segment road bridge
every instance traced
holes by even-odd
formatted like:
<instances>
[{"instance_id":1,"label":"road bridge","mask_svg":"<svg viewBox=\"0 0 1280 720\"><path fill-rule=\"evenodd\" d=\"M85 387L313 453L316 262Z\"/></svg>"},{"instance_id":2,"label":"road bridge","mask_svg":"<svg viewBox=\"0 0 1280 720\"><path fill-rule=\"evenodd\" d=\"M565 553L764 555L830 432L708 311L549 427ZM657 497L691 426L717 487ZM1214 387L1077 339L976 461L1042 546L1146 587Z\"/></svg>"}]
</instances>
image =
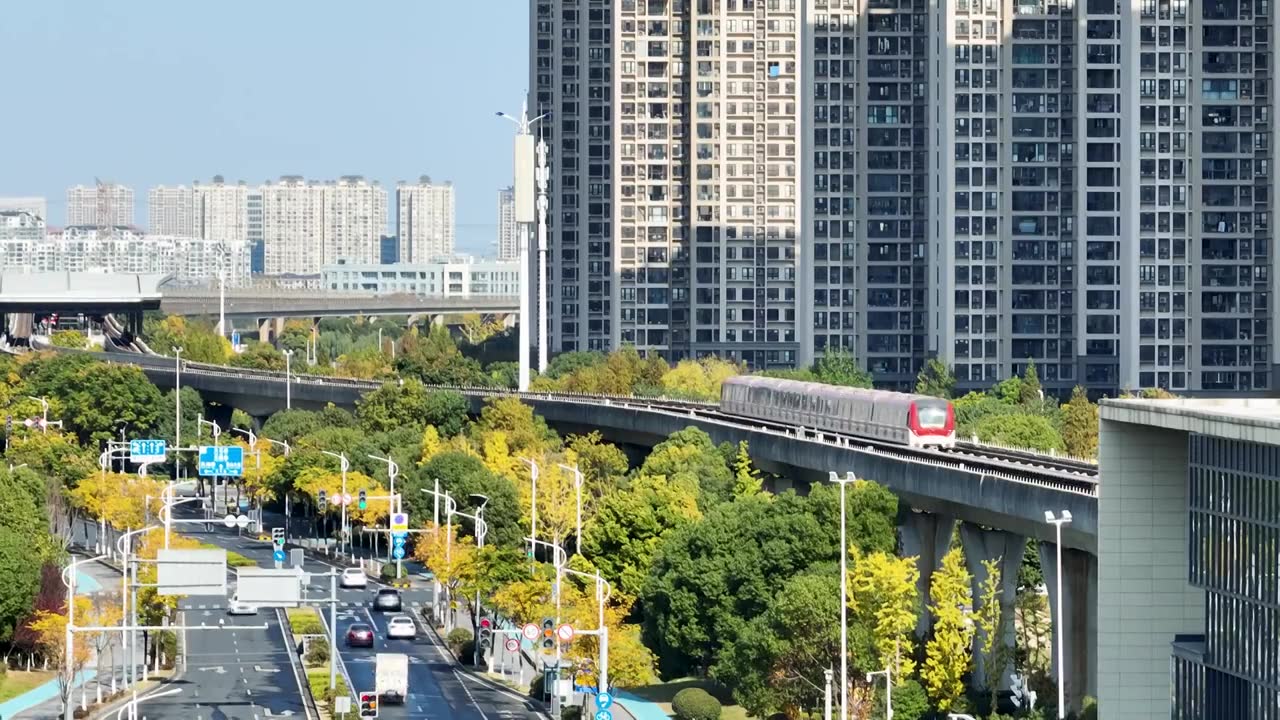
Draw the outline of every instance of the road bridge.
<instances>
[{"instance_id":1,"label":"road bridge","mask_svg":"<svg viewBox=\"0 0 1280 720\"><path fill-rule=\"evenodd\" d=\"M518 313L519 297L429 297L410 294L379 295L348 293L333 291L301 291L249 288L227 290L225 310L228 318L272 318L368 315L404 315L433 316L471 313L508 315ZM158 307L167 314L218 316L220 301L217 289L178 287L165 287Z\"/></svg>"}]
</instances>

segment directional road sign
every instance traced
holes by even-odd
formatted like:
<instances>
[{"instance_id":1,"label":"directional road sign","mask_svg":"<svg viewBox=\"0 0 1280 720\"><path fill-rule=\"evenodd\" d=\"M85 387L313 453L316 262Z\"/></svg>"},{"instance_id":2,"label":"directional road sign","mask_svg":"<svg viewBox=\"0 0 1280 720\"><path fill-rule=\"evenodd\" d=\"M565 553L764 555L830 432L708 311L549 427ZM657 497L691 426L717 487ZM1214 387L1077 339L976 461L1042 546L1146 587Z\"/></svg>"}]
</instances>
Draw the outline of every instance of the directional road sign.
<instances>
[{"instance_id":1,"label":"directional road sign","mask_svg":"<svg viewBox=\"0 0 1280 720\"><path fill-rule=\"evenodd\" d=\"M231 344L237 349L240 345L240 341L241 337L239 331L232 331Z\"/></svg>"},{"instance_id":2,"label":"directional road sign","mask_svg":"<svg viewBox=\"0 0 1280 720\"><path fill-rule=\"evenodd\" d=\"M278 563L282 563L286 560L286 555L284 551L278 549L274 551L273 556L274 561Z\"/></svg>"},{"instance_id":3,"label":"directional road sign","mask_svg":"<svg viewBox=\"0 0 1280 720\"><path fill-rule=\"evenodd\" d=\"M403 533L408 531L408 513L393 513L390 517L390 530L394 533L399 532Z\"/></svg>"},{"instance_id":4,"label":"directional road sign","mask_svg":"<svg viewBox=\"0 0 1280 720\"><path fill-rule=\"evenodd\" d=\"M166 441L162 439L136 439L130 441L130 460L134 463L144 463L163 462L166 457Z\"/></svg>"},{"instance_id":5,"label":"directional road sign","mask_svg":"<svg viewBox=\"0 0 1280 720\"><path fill-rule=\"evenodd\" d=\"M530 623L523 626L521 630L522 635L526 640L533 641L537 640L541 634L541 630L536 624Z\"/></svg>"},{"instance_id":6,"label":"directional road sign","mask_svg":"<svg viewBox=\"0 0 1280 720\"><path fill-rule=\"evenodd\" d=\"M241 477L244 472L243 448L238 446L200 446L199 451L198 470L200 476L226 476Z\"/></svg>"},{"instance_id":7,"label":"directional road sign","mask_svg":"<svg viewBox=\"0 0 1280 720\"><path fill-rule=\"evenodd\" d=\"M392 554L393 558L398 560L404 558L404 550L403 546L393 547Z\"/></svg>"},{"instance_id":8,"label":"directional road sign","mask_svg":"<svg viewBox=\"0 0 1280 720\"><path fill-rule=\"evenodd\" d=\"M594 716L594 720L612 720L612 713L608 710L603 709L596 712Z\"/></svg>"},{"instance_id":9,"label":"directional road sign","mask_svg":"<svg viewBox=\"0 0 1280 720\"><path fill-rule=\"evenodd\" d=\"M607 692L596 694L595 705L602 710L608 710L613 703L613 698L611 694Z\"/></svg>"}]
</instances>

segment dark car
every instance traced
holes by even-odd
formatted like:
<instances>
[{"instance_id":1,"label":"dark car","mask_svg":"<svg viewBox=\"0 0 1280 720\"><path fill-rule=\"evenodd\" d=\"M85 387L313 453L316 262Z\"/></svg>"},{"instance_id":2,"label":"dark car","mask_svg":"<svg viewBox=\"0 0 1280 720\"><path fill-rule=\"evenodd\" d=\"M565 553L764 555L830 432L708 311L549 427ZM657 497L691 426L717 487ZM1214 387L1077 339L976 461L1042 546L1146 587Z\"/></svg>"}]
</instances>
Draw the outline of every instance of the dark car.
<instances>
[{"instance_id":1,"label":"dark car","mask_svg":"<svg viewBox=\"0 0 1280 720\"><path fill-rule=\"evenodd\" d=\"M349 647L374 647L374 630L370 625L364 624L354 624L349 627L346 636L346 642Z\"/></svg>"},{"instance_id":2,"label":"dark car","mask_svg":"<svg viewBox=\"0 0 1280 720\"><path fill-rule=\"evenodd\" d=\"M379 589L375 597L373 603L373 609L384 612L398 612L402 610L402 600L400 594L396 589Z\"/></svg>"}]
</instances>

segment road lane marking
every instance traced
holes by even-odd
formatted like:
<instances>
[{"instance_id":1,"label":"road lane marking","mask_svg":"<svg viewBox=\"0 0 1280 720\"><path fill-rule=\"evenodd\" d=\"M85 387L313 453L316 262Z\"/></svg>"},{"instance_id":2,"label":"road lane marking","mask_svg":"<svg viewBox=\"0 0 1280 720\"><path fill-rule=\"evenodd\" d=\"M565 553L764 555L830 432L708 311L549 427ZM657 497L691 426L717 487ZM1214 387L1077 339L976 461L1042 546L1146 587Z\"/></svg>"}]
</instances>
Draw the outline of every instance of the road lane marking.
<instances>
[{"instance_id":1,"label":"road lane marking","mask_svg":"<svg viewBox=\"0 0 1280 720\"><path fill-rule=\"evenodd\" d=\"M452 672L459 681L460 686L470 701L476 708L483 720L488 720L487 716L463 680L462 676L455 667Z\"/></svg>"}]
</instances>

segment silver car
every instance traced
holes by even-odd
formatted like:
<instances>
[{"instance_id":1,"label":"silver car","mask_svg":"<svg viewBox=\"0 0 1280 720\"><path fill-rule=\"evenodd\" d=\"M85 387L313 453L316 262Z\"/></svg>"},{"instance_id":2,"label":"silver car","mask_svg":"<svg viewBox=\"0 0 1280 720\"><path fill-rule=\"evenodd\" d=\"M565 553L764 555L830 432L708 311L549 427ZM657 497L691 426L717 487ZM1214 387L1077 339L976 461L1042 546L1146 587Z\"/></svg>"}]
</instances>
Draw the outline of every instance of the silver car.
<instances>
[{"instance_id":1,"label":"silver car","mask_svg":"<svg viewBox=\"0 0 1280 720\"><path fill-rule=\"evenodd\" d=\"M416 623L407 615L396 615L389 620L387 630L387 637L390 639L412 639L416 638L417 632Z\"/></svg>"}]
</instances>

